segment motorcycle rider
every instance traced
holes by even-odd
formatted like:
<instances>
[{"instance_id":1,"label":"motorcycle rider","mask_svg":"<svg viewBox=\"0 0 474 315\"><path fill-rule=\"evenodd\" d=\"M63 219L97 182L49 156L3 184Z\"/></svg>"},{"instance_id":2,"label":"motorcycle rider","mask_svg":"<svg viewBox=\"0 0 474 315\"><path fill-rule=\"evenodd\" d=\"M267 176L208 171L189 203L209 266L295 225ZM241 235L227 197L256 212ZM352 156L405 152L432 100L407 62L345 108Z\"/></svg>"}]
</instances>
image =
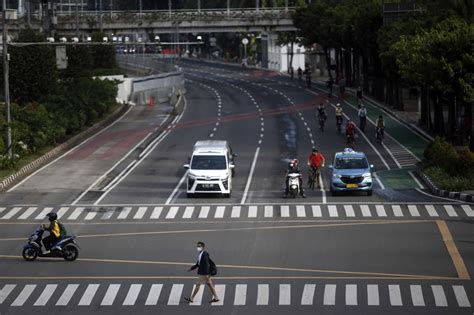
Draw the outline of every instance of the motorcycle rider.
<instances>
[{"instance_id":1,"label":"motorcycle rider","mask_svg":"<svg viewBox=\"0 0 474 315\"><path fill-rule=\"evenodd\" d=\"M315 180L318 184L318 189L320 189L320 179L319 181L320 175L320 167L324 167L325 161L325 160L324 156L320 153L318 149L314 148L312 148L312 153L309 155L308 160L308 165L310 166L312 173L313 171L316 175L316 180Z\"/></svg>"},{"instance_id":2,"label":"motorcycle rider","mask_svg":"<svg viewBox=\"0 0 474 315\"><path fill-rule=\"evenodd\" d=\"M355 123L349 119L346 125L346 137L348 144L354 142L354 138L356 127ZM351 140L351 141L349 140L350 138Z\"/></svg>"},{"instance_id":3,"label":"motorcycle rider","mask_svg":"<svg viewBox=\"0 0 474 315\"><path fill-rule=\"evenodd\" d=\"M301 197L306 198L303 187L302 183L302 179L301 172L299 168L299 161L296 159L294 159L288 163L288 169L286 170L285 183L286 187L285 192L285 198L288 196L289 192L289 182L288 178L289 178L288 174L299 174L299 183L300 193Z\"/></svg>"},{"instance_id":4,"label":"motorcycle rider","mask_svg":"<svg viewBox=\"0 0 474 315\"><path fill-rule=\"evenodd\" d=\"M44 254L48 254L53 245L57 243L61 238L62 237L60 224L57 219L58 219L58 217L56 213L52 212L52 213L47 214L48 219L50 222L50 224L47 228L44 224L43 227L44 230L49 232L50 233L47 237L43 238L43 242L45 249Z\"/></svg>"}]
</instances>

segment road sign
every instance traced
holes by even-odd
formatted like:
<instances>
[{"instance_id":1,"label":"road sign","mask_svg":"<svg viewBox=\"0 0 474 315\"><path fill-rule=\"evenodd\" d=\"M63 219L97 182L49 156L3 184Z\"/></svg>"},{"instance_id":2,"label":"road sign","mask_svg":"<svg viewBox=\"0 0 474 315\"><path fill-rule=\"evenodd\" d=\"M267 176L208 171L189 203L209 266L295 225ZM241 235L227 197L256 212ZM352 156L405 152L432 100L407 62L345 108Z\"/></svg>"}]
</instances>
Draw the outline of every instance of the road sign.
<instances>
[{"instance_id":1,"label":"road sign","mask_svg":"<svg viewBox=\"0 0 474 315\"><path fill-rule=\"evenodd\" d=\"M247 38L243 38L242 40L242 44L245 45L246 45L250 42L249 41Z\"/></svg>"}]
</instances>

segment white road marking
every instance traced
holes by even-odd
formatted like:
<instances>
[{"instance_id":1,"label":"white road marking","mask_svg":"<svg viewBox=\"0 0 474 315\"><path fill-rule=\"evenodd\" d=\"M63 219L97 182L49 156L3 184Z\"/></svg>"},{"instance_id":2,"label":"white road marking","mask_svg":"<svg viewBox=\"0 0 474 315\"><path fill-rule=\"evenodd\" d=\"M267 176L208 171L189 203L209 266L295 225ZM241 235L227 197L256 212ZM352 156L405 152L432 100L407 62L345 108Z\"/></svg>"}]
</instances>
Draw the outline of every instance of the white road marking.
<instances>
[{"instance_id":1,"label":"white road marking","mask_svg":"<svg viewBox=\"0 0 474 315\"><path fill-rule=\"evenodd\" d=\"M182 284L173 284L169 297L167 305L179 305L184 285Z\"/></svg>"},{"instance_id":2,"label":"white road marking","mask_svg":"<svg viewBox=\"0 0 474 315\"><path fill-rule=\"evenodd\" d=\"M378 176L376 172L374 172L372 173L374 178L377 182L382 190L386 189L385 188L384 184L383 183Z\"/></svg>"},{"instance_id":3,"label":"white road marking","mask_svg":"<svg viewBox=\"0 0 474 315\"><path fill-rule=\"evenodd\" d=\"M385 209L383 205L376 205L376 211L378 216L381 217L386 217L387 215Z\"/></svg>"},{"instance_id":4,"label":"white road marking","mask_svg":"<svg viewBox=\"0 0 474 315\"><path fill-rule=\"evenodd\" d=\"M273 217L273 206L265 206L264 209L264 216L267 217Z\"/></svg>"},{"instance_id":5,"label":"white road marking","mask_svg":"<svg viewBox=\"0 0 474 315\"><path fill-rule=\"evenodd\" d=\"M148 208L146 207L139 207L136 213L133 218L134 219L142 219L144 216Z\"/></svg>"},{"instance_id":6,"label":"white road marking","mask_svg":"<svg viewBox=\"0 0 474 315\"><path fill-rule=\"evenodd\" d=\"M179 209L179 207L171 207L168 212L166 216L166 219L174 219L176 216Z\"/></svg>"},{"instance_id":7,"label":"white road marking","mask_svg":"<svg viewBox=\"0 0 474 315\"><path fill-rule=\"evenodd\" d=\"M246 186L244 191L243 196L241 200L241 204L245 204L250 187L252 179L252 178L257 161L260 150L260 147L257 147L252 163Z\"/></svg>"},{"instance_id":8,"label":"white road marking","mask_svg":"<svg viewBox=\"0 0 474 315\"><path fill-rule=\"evenodd\" d=\"M313 305L314 296L316 285L314 284L305 284L301 300L301 305Z\"/></svg>"},{"instance_id":9,"label":"white road marking","mask_svg":"<svg viewBox=\"0 0 474 315\"><path fill-rule=\"evenodd\" d=\"M180 188L186 180L187 179L188 171L186 171L174 189L164 204L169 205L173 200Z\"/></svg>"},{"instance_id":10,"label":"white road marking","mask_svg":"<svg viewBox=\"0 0 474 315\"><path fill-rule=\"evenodd\" d=\"M163 207L155 207L150 217L152 219L159 219L160 216L163 209Z\"/></svg>"},{"instance_id":11,"label":"white road marking","mask_svg":"<svg viewBox=\"0 0 474 315\"><path fill-rule=\"evenodd\" d=\"M215 306L221 306L224 304L224 300L225 296L226 285L218 284L219 285L215 285L215 287L216 293L219 299L219 301L218 302L214 302L210 305Z\"/></svg>"},{"instance_id":12,"label":"white road marking","mask_svg":"<svg viewBox=\"0 0 474 315\"><path fill-rule=\"evenodd\" d=\"M113 305L114 302L119 290L121 286L120 284L110 284L101 303L101 305L105 305L108 306Z\"/></svg>"},{"instance_id":13,"label":"white road marking","mask_svg":"<svg viewBox=\"0 0 474 315\"><path fill-rule=\"evenodd\" d=\"M313 205L312 208L313 217L321 217L322 215L321 207L318 205Z\"/></svg>"},{"instance_id":14,"label":"white road marking","mask_svg":"<svg viewBox=\"0 0 474 315\"><path fill-rule=\"evenodd\" d=\"M468 205L461 205L462 208L468 217L474 217L474 210Z\"/></svg>"},{"instance_id":15,"label":"white road marking","mask_svg":"<svg viewBox=\"0 0 474 315\"><path fill-rule=\"evenodd\" d=\"M401 207L398 205L392 205L392 209L394 213L394 216L397 217L403 217L403 213Z\"/></svg>"},{"instance_id":16,"label":"white road marking","mask_svg":"<svg viewBox=\"0 0 474 315\"><path fill-rule=\"evenodd\" d=\"M358 305L357 296L357 285L353 284L346 284L346 296L345 294L346 305Z\"/></svg>"},{"instance_id":17,"label":"white road marking","mask_svg":"<svg viewBox=\"0 0 474 315\"><path fill-rule=\"evenodd\" d=\"M10 219L18 213L22 208L20 207L13 207L15 208L11 208L13 209L11 210L0 219Z\"/></svg>"},{"instance_id":18,"label":"white road marking","mask_svg":"<svg viewBox=\"0 0 474 315\"><path fill-rule=\"evenodd\" d=\"M306 217L306 215L305 206L301 205L297 205L296 208L297 217Z\"/></svg>"},{"instance_id":19,"label":"white road marking","mask_svg":"<svg viewBox=\"0 0 474 315\"><path fill-rule=\"evenodd\" d=\"M418 179L413 172L414 171L410 171L407 173L409 173L416 183L420 189L425 189L424 185L422 184L421 183Z\"/></svg>"},{"instance_id":20,"label":"white road marking","mask_svg":"<svg viewBox=\"0 0 474 315\"><path fill-rule=\"evenodd\" d=\"M281 205L283 206L280 206L281 217L290 217L289 206L285 205Z\"/></svg>"},{"instance_id":21,"label":"white road marking","mask_svg":"<svg viewBox=\"0 0 474 315\"><path fill-rule=\"evenodd\" d=\"M433 285L431 286L435 302L435 305L438 307L447 307L448 305L445 293L443 287L440 285Z\"/></svg>"},{"instance_id":22,"label":"white road marking","mask_svg":"<svg viewBox=\"0 0 474 315\"><path fill-rule=\"evenodd\" d=\"M337 208L335 205L330 205L328 206L329 216L332 217L338 217L338 213Z\"/></svg>"},{"instance_id":23,"label":"white road marking","mask_svg":"<svg viewBox=\"0 0 474 315\"><path fill-rule=\"evenodd\" d=\"M135 305L137 299L142 287L142 284L132 284L127 294L123 303L123 305Z\"/></svg>"},{"instance_id":24,"label":"white road marking","mask_svg":"<svg viewBox=\"0 0 474 315\"><path fill-rule=\"evenodd\" d=\"M89 284L81 299L78 304L80 306L89 306L91 303L100 285L98 284Z\"/></svg>"},{"instance_id":25,"label":"white road marking","mask_svg":"<svg viewBox=\"0 0 474 315\"><path fill-rule=\"evenodd\" d=\"M279 305L291 305L291 288L290 284L280 284L279 287Z\"/></svg>"},{"instance_id":26,"label":"white road marking","mask_svg":"<svg viewBox=\"0 0 474 315\"><path fill-rule=\"evenodd\" d=\"M402 306L402 300L401 296L400 287L399 285L390 285L388 286L389 290L390 304L393 306Z\"/></svg>"},{"instance_id":27,"label":"white road marking","mask_svg":"<svg viewBox=\"0 0 474 315\"><path fill-rule=\"evenodd\" d=\"M456 217L458 216L452 205L444 205L444 207L447 213L450 217Z\"/></svg>"},{"instance_id":28,"label":"white road marking","mask_svg":"<svg viewBox=\"0 0 474 315\"><path fill-rule=\"evenodd\" d=\"M27 219L27 218L35 212L38 208L36 207L30 207L23 213L18 218L18 219L23 220Z\"/></svg>"},{"instance_id":29,"label":"white road marking","mask_svg":"<svg viewBox=\"0 0 474 315\"><path fill-rule=\"evenodd\" d=\"M68 220L75 220L81 215L85 208L83 207L77 207L68 218Z\"/></svg>"},{"instance_id":30,"label":"white road marking","mask_svg":"<svg viewBox=\"0 0 474 315\"><path fill-rule=\"evenodd\" d=\"M132 207L124 207L120 212L118 216L118 219L126 219L130 213L132 209Z\"/></svg>"},{"instance_id":31,"label":"white road marking","mask_svg":"<svg viewBox=\"0 0 474 315\"><path fill-rule=\"evenodd\" d=\"M360 205L361 212L363 217L371 217L372 215L370 209L368 205Z\"/></svg>"},{"instance_id":32,"label":"white road marking","mask_svg":"<svg viewBox=\"0 0 474 315\"><path fill-rule=\"evenodd\" d=\"M329 284L325 286L324 295L324 300L323 304L326 305L335 305L336 293L336 285L329 285Z\"/></svg>"},{"instance_id":33,"label":"white road marking","mask_svg":"<svg viewBox=\"0 0 474 315\"><path fill-rule=\"evenodd\" d=\"M218 218L223 218L224 216L225 210L225 206L218 206L216 209L215 216L213 217Z\"/></svg>"},{"instance_id":34,"label":"white road marking","mask_svg":"<svg viewBox=\"0 0 474 315\"><path fill-rule=\"evenodd\" d=\"M238 284L236 285L234 301L234 305L246 305L247 288L247 284Z\"/></svg>"},{"instance_id":35,"label":"white road marking","mask_svg":"<svg viewBox=\"0 0 474 315\"><path fill-rule=\"evenodd\" d=\"M90 220L94 219L97 214L97 211L89 211L85 218L83 219L86 220Z\"/></svg>"},{"instance_id":36,"label":"white road marking","mask_svg":"<svg viewBox=\"0 0 474 315\"><path fill-rule=\"evenodd\" d=\"M66 288L58 300L55 305L58 306L64 306L68 305L71 299L78 288L79 286L79 284L68 284Z\"/></svg>"},{"instance_id":37,"label":"white road marking","mask_svg":"<svg viewBox=\"0 0 474 315\"><path fill-rule=\"evenodd\" d=\"M185 209L183 216L184 219L187 219L191 218L195 207L193 206L187 206Z\"/></svg>"},{"instance_id":38,"label":"white road marking","mask_svg":"<svg viewBox=\"0 0 474 315\"><path fill-rule=\"evenodd\" d=\"M425 306L425 303L422 290L421 285L410 285L410 289L412 300L414 306Z\"/></svg>"},{"instance_id":39,"label":"white road marking","mask_svg":"<svg viewBox=\"0 0 474 315\"><path fill-rule=\"evenodd\" d=\"M105 212L101 218L102 220L106 220L110 219L113 215L114 212L109 210Z\"/></svg>"},{"instance_id":40,"label":"white road marking","mask_svg":"<svg viewBox=\"0 0 474 315\"><path fill-rule=\"evenodd\" d=\"M0 291L0 305L7 299L10 294L14 289L16 286L17 285L6 284L8 285L4 285L4 286Z\"/></svg>"},{"instance_id":41,"label":"white road marking","mask_svg":"<svg viewBox=\"0 0 474 315\"><path fill-rule=\"evenodd\" d=\"M428 213L431 217L437 217L439 216L433 205L425 205L425 207Z\"/></svg>"},{"instance_id":42,"label":"white road marking","mask_svg":"<svg viewBox=\"0 0 474 315\"><path fill-rule=\"evenodd\" d=\"M415 217L419 217L420 215L419 211L418 210L416 205L408 205L408 208L411 216Z\"/></svg>"},{"instance_id":43,"label":"white road marking","mask_svg":"<svg viewBox=\"0 0 474 315\"><path fill-rule=\"evenodd\" d=\"M346 213L346 217L355 217L355 213L352 205L344 205L345 213Z\"/></svg>"},{"instance_id":44,"label":"white road marking","mask_svg":"<svg viewBox=\"0 0 474 315\"><path fill-rule=\"evenodd\" d=\"M145 305L157 305L162 289L163 285L161 284L153 284L151 287L145 303Z\"/></svg>"},{"instance_id":45,"label":"white road marking","mask_svg":"<svg viewBox=\"0 0 474 315\"><path fill-rule=\"evenodd\" d=\"M69 209L69 207L61 207L57 212L58 219L61 219L64 215Z\"/></svg>"},{"instance_id":46,"label":"white road marking","mask_svg":"<svg viewBox=\"0 0 474 315\"><path fill-rule=\"evenodd\" d=\"M206 287L205 285L201 285L200 289L196 295L193 300L193 302L189 302L189 305L196 306L201 306L202 304L202 300L204 292ZM193 285L192 291L190 292L194 292L196 285Z\"/></svg>"},{"instance_id":47,"label":"white road marking","mask_svg":"<svg viewBox=\"0 0 474 315\"><path fill-rule=\"evenodd\" d=\"M210 208L209 206L203 206L202 205L201 210L198 217L201 218L207 218L208 214L209 214Z\"/></svg>"},{"instance_id":48,"label":"white road marking","mask_svg":"<svg viewBox=\"0 0 474 315\"><path fill-rule=\"evenodd\" d=\"M268 305L269 301L269 285L267 284L258 284L258 288L257 299L256 305Z\"/></svg>"},{"instance_id":49,"label":"white road marking","mask_svg":"<svg viewBox=\"0 0 474 315\"><path fill-rule=\"evenodd\" d=\"M452 287L459 307L471 307L471 305L465 290L463 286L461 285L453 285Z\"/></svg>"},{"instance_id":50,"label":"white road marking","mask_svg":"<svg viewBox=\"0 0 474 315\"><path fill-rule=\"evenodd\" d=\"M367 285L367 291L368 305L371 306L376 306L380 305L378 285L374 285L370 284L372 285Z\"/></svg>"},{"instance_id":51,"label":"white road marking","mask_svg":"<svg viewBox=\"0 0 474 315\"><path fill-rule=\"evenodd\" d=\"M248 216L249 218L253 218L257 217L257 213L258 207L256 206L250 206L248 210Z\"/></svg>"},{"instance_id":52,"label":"white road marking","mask_svg":"<svg viewBox=\"0 0 474 315\"><path fill-rule=\"evenodd\" d=\"M57 284L50 284L46 285L43 291L39 297L33 305L36 306L45 306L50 299L51 297L54 293L58 286Z\"/></svg>"},{"instance_id":53,"label":"white road marking","mask_svg":"<svg viewBox=\"0 0 474 315\"><path fill-rule=\"evenodd\" d=\"M37 286L38 285L25 285L25 287L23 289L11 305L12 306L22 306L33 292Z\"/></svg>"},{"instance_id":54,"label":"white road marking","mask_svg":"<svg viewBox=\"0 0 474 315\"><path fill-rule=\"evenodd\" d=\"M241 211L241 206L233 206L231 214L231 218L236 218L240 217Z\"/></svg>"}]
</instances>

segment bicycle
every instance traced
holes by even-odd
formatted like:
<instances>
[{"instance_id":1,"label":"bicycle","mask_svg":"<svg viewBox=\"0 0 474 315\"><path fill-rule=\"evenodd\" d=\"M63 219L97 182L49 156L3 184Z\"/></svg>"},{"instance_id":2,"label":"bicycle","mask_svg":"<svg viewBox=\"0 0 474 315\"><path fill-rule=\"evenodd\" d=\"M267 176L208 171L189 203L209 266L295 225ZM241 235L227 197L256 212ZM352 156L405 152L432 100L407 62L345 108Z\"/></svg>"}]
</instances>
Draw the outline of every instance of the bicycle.
<instances>
[{"instance_id":1,"label":"bicycle","mask_svg":"<svg viewBox=\"0 0 474 315\"><path fill-rule=\"evenodd\" d=\"M320 169L318 168L312 167L310 166L309 170L308 181L308 185L309 189L314 190L316 181L318 181L318 187L320 187L319 182Z\"/></svg>"},{"instance_id":2,"label":"bicycle","mask_svg":"<svg viewBox=\"0 0 474 315\"><path fill-rule=\"evenodd\" d=\"M341 128L343 120L342 116L336 116L336 124L337 130L340 134L341 132Z\"/></svg>"},{"instance_id":3,"label":"bicycle","mask_svg":"<svg viewBox=\"0 0 474 315\"><path fill-rule=\"evenodd\" d=\"M346 142L347 146L353 149L354 149L354 145L355 141L354 138L354 134L347 134L346 137L347 142L346 140Z\"/></svg>"},{"instance_id":4,"label":"bicycle","mask_svg":"<svg viewBox=\"0 0 474 315\"><path fill-rule=\"evenodd\" d=\"M324 127L326 119L326 117L322 115L319 115L319 121L320 129L323 133L324 131Z\"/></svg>"}]
</instances>

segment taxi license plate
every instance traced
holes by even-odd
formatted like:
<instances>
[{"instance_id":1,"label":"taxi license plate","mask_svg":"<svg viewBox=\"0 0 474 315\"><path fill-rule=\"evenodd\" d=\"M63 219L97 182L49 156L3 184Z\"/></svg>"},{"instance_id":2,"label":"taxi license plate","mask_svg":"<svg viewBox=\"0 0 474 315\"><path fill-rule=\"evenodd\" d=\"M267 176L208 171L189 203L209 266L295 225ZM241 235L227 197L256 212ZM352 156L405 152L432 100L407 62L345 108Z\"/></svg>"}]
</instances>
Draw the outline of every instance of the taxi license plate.
<instances>
[{"instance_id":1,"label":"taxi license plate","mask_svg":"<svg viewBox=\"0 0 474 315\"><path fill-rule=\"evenodd\" d=\"M346 188L358 188L358 184L348 184L347 183Z\"/></svg>"},{"instance_id":2,"label":"taxi license plate","mask_svg":"<svg viewBox=\"0 0 474 315\"><path fill-rule=\"evenodd\" d=\"M203 184L203 187L206 188L213 188L214 186L214 184Z\"/></svg>"}]
</instances>

